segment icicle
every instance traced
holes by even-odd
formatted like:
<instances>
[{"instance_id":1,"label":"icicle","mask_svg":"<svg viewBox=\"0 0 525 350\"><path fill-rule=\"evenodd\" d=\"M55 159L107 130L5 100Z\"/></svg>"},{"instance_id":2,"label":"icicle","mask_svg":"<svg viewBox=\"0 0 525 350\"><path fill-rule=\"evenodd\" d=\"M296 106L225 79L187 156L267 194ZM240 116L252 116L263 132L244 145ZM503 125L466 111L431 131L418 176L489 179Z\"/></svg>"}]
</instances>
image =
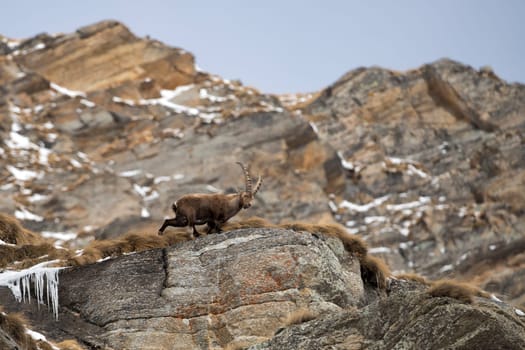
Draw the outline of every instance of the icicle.
<instances>
[{"instance_id":1,"label":"icicle","mask_svg":"<svg viewBox=\"0 0 525 350\"><path fill-rule=\"evenodd\" d=\"M54 261L49 261L39 264L27 269L19 271L6 271L0 274L0 286L6 286L10 288L15 298L19 302L31 302L31 286L34 286L35 295L38 307L41 303L47 305L53 312L55 319L58 319L58 288L59 278L58 273L62 268L44 267L57 261ZM47 304L44 300L44 293L46 296Z\"/></svg>"}]
</instances>

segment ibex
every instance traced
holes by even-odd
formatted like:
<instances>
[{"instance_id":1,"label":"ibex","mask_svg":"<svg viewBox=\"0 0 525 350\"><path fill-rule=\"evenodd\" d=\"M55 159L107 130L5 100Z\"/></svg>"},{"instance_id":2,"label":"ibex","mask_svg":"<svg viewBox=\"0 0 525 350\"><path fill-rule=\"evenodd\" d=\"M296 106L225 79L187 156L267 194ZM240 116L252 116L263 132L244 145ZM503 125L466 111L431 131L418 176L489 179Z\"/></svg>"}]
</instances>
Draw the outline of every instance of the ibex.
<instances>
[{"instance_id":1,"label":"ibex","mask_svg":"<svg viewBox=\"0 0 525 350\"><path fill-rule=\"evenodd\" d=\"M242 209L247 209L251 206L255 195L259 189L262 183L262 178L260 175L253 191L252 188L252 180L248 170L242 163L237 162L241 167L244 173L245 179L245 191L232 194L191 194L185 195L172 204L172 208L176 216L172 219L166 219L159 230L159 235L162 235L165 228L169 226L178 227L184 227L189 226L193 228L193 234L196 238L201 234L196 230L195 225L200 225L207 224L208 227L207 234L211 233L214 228L221 233L221 226L227 221L238 213Z\"/></svg>"}]
</instances>

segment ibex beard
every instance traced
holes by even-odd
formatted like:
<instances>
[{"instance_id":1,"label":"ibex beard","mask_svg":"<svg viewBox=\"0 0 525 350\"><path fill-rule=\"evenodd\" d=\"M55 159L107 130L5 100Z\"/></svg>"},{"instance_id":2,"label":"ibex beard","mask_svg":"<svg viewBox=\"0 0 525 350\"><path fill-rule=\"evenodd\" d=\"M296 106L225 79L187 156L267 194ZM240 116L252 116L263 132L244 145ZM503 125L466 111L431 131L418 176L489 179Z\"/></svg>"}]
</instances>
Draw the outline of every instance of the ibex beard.
<instances>
[{"instance_id":1,"label":"ibex beard","mask_svg":"<svg viewBox=\"0 0 525 350\"><path fill-rule=\"evenodd\" d=\"M260 175L254 189L252 189L252 180L250 176L249 171L242 163L237 162L242 169L245 177L245 191L241 191L233 194L189 194L182 197L172 204L172 208L176 216L172 219L166 219L159 230L159 235L162 235L166 227L170 226L175 227L184 227L188 226L193 228L193 234L196 238L201 234L196 230L195 225L202 225L206 224L208 227L207 234L210 234L214 229L221 233L221 226L241 210L250 208L255 195L259 189L262 183L262 178Z\"/></svg>"}]
</instances>

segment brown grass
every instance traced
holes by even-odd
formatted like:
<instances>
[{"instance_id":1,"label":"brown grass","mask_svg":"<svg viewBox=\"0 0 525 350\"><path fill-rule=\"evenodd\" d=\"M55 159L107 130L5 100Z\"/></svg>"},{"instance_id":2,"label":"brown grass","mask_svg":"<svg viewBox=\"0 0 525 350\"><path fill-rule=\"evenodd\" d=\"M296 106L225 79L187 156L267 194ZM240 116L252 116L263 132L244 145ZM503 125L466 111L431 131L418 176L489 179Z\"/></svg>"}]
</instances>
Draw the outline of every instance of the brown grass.
<instances>
[{"instance_id":1,"label":"brown grass","mask_svg":"<svg viewBox=\"0 0 525 350\"><path fill-rule=\"evenodd\" d=\"M302 323L307 322L316 318L317 316L315 313L310 310L306 308L301 308L292 312L286 316L283 320L283 324L286 326L301 324Z\"/></svg>"},{"instance_id":2,"label":"brown grass","mask_svg":"<svg viewBox=\"0 0 525 350\"><path fill-rule=\"evenodd\" d=\"M338 224L325 224L321 225L297 222L285 223L280 225L281 228L297 231L302 231L322 234L326 236L333 237L340 239L343 243L345 250L359 258L361 261L367 255L368 249L366 242L359 236L353 235L347 232L347 230L342 226Z\"/></svg>"},{"instance_id":3,"label":"brown grass","mask_svg":"<svg viewBox=\"0 0 525 350\"><path fill-rule=\"evenodd\" d=\"M344 227L338 224L325 224L321 225L297 222L280 224L281 228L297 231L304 231L312 233L322 234L329 237L334 237L340 239L344 246L345 250L358 258L361 266L361 276L364 282L381 289L386 289L387 285L387 279L391 274L389 267L382 259L368 255L368 247L365 241L359 236L350 234Z\"/></svg>"},{"instance_id":4,"label":"brown grass","mask_svg":"<svg viewBox=\"0 0 525 350\"><path fill-rule=\"evenodd\" d=\"M430 296L435 297L448 297L456 299L466 303L473 303L475 296L490 297L488 293L483 291L478 287L472 284L465 282L461 282L454 280L446 279L433 282L427 292Z\"/></svg>"},{"instance_id":5,"label":"brown grass","mask_svg":"<svg viewBox=\"0 0 525 350\"><path fill-rule=\"evenodd\" d=\"M368 255L361 260L361 276L364 282L376 287L380 289L386 289L387 285L387 279L391 274L390 270L386 263L380 258Z\"/></svg>"},{"instance_id":6,"label":"brown grass","mask_svg":"<svg viewBox=\"0 0 525 350\"><path fill-rule=\"evenodd\" d=\"M433 283L429 281L424 277L420 275L413 273L402 273L394 276L398 279L410 281L414 281L424 285L429 286Z\"/></svg>"},{"instance_id":7,"label":"brown grass","mask_svg":"<svg viewBox=\"0 0 525 350\"><path fill-rule=\"evenodd\" d=\"M64 259L68 258L70 254L68 250L64 249L58 249L48 243L43 243L41 244L33 245L29 244L20 246L16 246L0 245L0 269L16 261L22 262L24 263L16 266L22 268L32 265L31 261L36 263L47 260L60 259Z\"/></svg>"},{"instance_id":8,"label":"brown grass","mask_svg":"<svg viewBox=\"0 0 525 350\"><path fill-rule=\"evenodd\" d=\"M44 342L44 341L39 340L37 341L36 342L38 347L36 347L40 350L53 350L53 348L48 342Z\"/></svg>"},{"instance_id":9,"label":"brown grass","mask_svg":"<svg viewBox=\"0 0 525 350\"><path fill-rule=\"evenodd\" d=\"M173 231L161 236L156 234L129 233L116 239L110 240L97 240L93 241L86 247L81 255L68 259L68 265L73 266L79 266L94 263L101 259L108 257L115 257L120 256L126 253L136 252L158 248L163 248L182 241L186 241L190 239L187 233L180 231Z\"/></svg>"},{"instance_id":10,"label":"brown grass","mask_svg":"<svg viewBox=\"0 0 525 350\"><path fill-rule=\"evenodd\" d=\"M249 347L254 344L252 342L244 341L233 341L229 343L224 347L224 350L240 350L245 349Z\"/></svg>"},{"instance_id":11,"label":"brown grass","mask_svg":"<svg viewBox=\"0 0 525 350\"><path fill-rule=\"evenodd\" d=\"M9 215L0 212L0 239L7 243L20 245L21 244L36 244L41 243L45 241L41 236L26 229L22 227L19 221L15 218Z\"/></svg>"},{"instance_id":12,"label":"brown grass","mask_svg":"<svg viewBox=\"0 0 525 350\"><path fill-rule=\"evenodd\" d=\"M258 217L251 217L244 220L239 221L227 222L221 229L225 231L230 231L238 229L251 228L273 228L277 227L277 226L266 220L262 218Z\"/></svg>"},{"instance_id":13,"label":"brown grass","mask_svg":"<svg viewBox=\"0 0 525 350\"><path fill-rule=\"evenodd\" d=\"M5 314L0 308L0 328L7 334L23 349L34 350L38 349L37 345L33 339L26 333L26 326L29 322L19 313L13 313Z\"/></svg>"},{"instance_id":14,"label":"brown grass","mask_svg":"<svg viewBox=\"0 0 525 350\"><path fill-rule=\"evenodd\" d=\"M55 345L61 350L84 350L84 349L77 341L72 339L67 339L69 340L65 340Z\"/></svg>"}]
</instances>

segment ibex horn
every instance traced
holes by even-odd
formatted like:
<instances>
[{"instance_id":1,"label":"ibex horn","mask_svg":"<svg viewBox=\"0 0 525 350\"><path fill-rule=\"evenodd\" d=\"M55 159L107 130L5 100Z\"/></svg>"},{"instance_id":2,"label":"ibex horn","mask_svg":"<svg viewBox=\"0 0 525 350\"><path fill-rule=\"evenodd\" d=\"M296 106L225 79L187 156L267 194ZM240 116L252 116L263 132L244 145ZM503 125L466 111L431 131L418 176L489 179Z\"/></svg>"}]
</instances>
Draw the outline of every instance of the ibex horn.
<instances>
[{"instance_id":1,"label":"ibex horn","mask_svg":"<svg viewBox=\"0 0 525 350\"><path fill-rule=\"evenodd\" d=\"M256 184L254 192L253 190L253 195L255 195L259 189L262 183L263 178L260 176L259 175L258 180Z\"/></svg>"},{"instance_id":2,"label":"ibex horn","mask_svg":"<svg viewBox=\"0 0 525 350\"><path fill-rule=\"evenodd\" d=\"M241 162L237 162L241 167L244 173L245 177L246 188L246 192L251 192L252 190L252 180L247 169Z\"/></svg>"}]
</instances>

